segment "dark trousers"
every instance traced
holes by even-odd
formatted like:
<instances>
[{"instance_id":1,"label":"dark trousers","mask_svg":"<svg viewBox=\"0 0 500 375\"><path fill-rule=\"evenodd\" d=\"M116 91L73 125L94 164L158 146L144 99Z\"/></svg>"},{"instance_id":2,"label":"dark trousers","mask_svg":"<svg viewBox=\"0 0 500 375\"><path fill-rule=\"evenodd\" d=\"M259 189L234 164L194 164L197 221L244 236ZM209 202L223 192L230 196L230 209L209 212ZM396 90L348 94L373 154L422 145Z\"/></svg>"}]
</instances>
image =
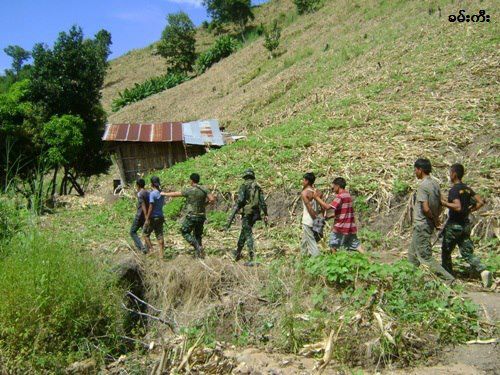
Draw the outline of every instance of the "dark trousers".
<instances>
[{"instance_id":1,"label":"dark trousers","mask_svg":"<svg viewBox=\"0 0 500 375\"><path fill-rule=\"evenodd\" d=\"M137 234L138 230L142 228L144 224L145 221L143 216L138 217L136 216L133 221L132 225L130 229L130 235L134 242L137 249L143 252L147 251L146 250L146 249L140 238Z\"/></svg>"},{"instance_id":2,"label":"dark trousers","mask_svg":"<svg viewBox=\"0 0 500 375\"><path fill-rule=\"evenodd\" d=\"M252 215L242 215L242 225L240 234L237 246L237 255L240 255L243 248L246 244L248 248L250 258L253 258L254 254L253 225L254 227L255 222Z\"/></svg>"}]
</instances>

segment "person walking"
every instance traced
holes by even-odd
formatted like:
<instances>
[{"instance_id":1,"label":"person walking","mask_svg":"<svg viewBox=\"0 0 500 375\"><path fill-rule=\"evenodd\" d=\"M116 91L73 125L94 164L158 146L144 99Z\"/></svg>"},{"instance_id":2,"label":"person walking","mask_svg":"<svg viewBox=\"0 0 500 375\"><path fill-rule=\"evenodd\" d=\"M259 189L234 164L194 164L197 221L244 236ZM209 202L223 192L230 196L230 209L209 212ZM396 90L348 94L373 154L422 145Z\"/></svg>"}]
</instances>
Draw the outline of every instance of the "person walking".
<instances>
[{"instance_id":1,"label":"person walking","mask_svg":"<svg viewBox=\"0 0 500 375\"><path fill-rule=\"evenodd\" d=\"M454 282L455 278L433 258L432 253L431 237L435 229L439 229L441 225L439 218L441 207L441 196L440 187L438 181L430 176L432 169L431 163L428 159L420 158L414 164L414 171L417 178L421 181L418 186L414 199L413 216L413 229L412 238L408 254L408 260L417 267L421 264L428 266L430 270L442 277L446 282L450 284Z\"/></svg>"},{"instance_id":2,"label":"person walking","mask_svg":"<svg viewBox=\"0 0 500 375\"><path fill-rule=\"evenodd\" d=\"M137 200L137 204L136 213L132 225L130 229L130 235L132 238L137 249L143 253L147 253L147 249L137 234L138 230L144 226L145 221L145 217L148 211L149 201L149 192L145 188L145 183L144 179L136 179Z\"/></svg>"},{"instance_id":3,"label":"person walking","mask_svg":"<svg viewBox=\"0 0 500 375\"><path fill-rule=\"evenodd\" d=\"M206 206L215 202L215 197L211 194L207 188L199 184L200 180L200 175L196 173L192 173L190 176L190 187L187 188L179 192L162 192L161 195L168 197L182 197L186 198L186 215L181 228L182 235L189 244L192 245L195 251L195 257L204 258L204 249L202 245L202 240L204 223L206 220Z\"/></svg>"},{"instance_id":4,"label":"person walking","mask_svg":"<svg viewBox=\"0 0 500 375\"><path fill-rule=\"evenodd\" d=\"M457 163L450 167L449 175L452 186L448 195L448 199L441 199L442 205L448 209L448 220L443 230L442 253L442 267L451 274L453 274L453 270L451 254L456 246L458 245L461 255L472 268L481 278L484 287L490 287L492 283L492 275L481 262L479 258L473 254L474 246L470 237L471 229L471 225L469 219L469 214L481 208L484 204L484 200L468 186L462 182L465 171L463 165Z\"/></svg>"},{"instance_id":5,"label":"person walking","mask_svg":"<svg viewBox=\"0 0 500 375\"><path fill-rule=\"evenodd\" d=\"M251 169L247 169L243 175L244 182L240 187L236 204L229 219L226 230L228 230L237 212L241 210L242 214L242 224L237 247L233 254L235 262L242 258L241 252L246 243L249 253L249 260L245 265L253 265L255 249L253 235L253 227L256 221L261 220L261 211L264 215L263 220L267 225L268 217L267 206L264 199L264 195L262 190L255 180L255 172Z\"/></svg>"},{"instance_id":6,"label":"person walking","mask_svg":"<svg viewBox=\"0 0 500 375\"><path fill-rule=\"evenodd\" d=\"M301 243L301 251L303 255L318 256L320 253L313 229L314 220L319 216L318 211L323 212L322 206L321 208L314 199L314 195L317 194L321 199L322 195L314 186L315 178L314 173L310 172L303 175L302 183L303 189L301 193L302 205L303 205L302 226L303 231Z\"/></svg>"},{"instance_id":7,"label":"person walking","mask_svg":"<svg viewBox=\"0 0 500 375\"><path fill-rule=\"evenodd\" d=\"M151 183L152 189L149 195L149 207L145 219L145 223L143 231L144 238L147 247L150 252L153 248L150 237L151 233L154 231L159 247L159 256L162 260L164 253L164 237L163 226L165 221L163 211L163 207L165 203L165 198L161 194L160 178L154 175L151 179Z\"/></svg>"},{"instance_id":8,"label":"person walking","mask_svg":"<svg viewBox=\"0 0 500 375\"><path fill-rule=\"evenodd\" d=\"M334 222L329 240L329 246L332 252L336 252L339 248L344 248L351 251L356 251L363 252L360 242L357 236L357 227L355 222L355 218L352 198L350 194L346 189L346 181L343 177L338 177L333 180L332 189L336 195L330 205L322 200L318 193L314 194L314 198L324 210L333 209L335 213L331 216L327 216L327 219L334 217Z\"/></svg>"}]
</instances>

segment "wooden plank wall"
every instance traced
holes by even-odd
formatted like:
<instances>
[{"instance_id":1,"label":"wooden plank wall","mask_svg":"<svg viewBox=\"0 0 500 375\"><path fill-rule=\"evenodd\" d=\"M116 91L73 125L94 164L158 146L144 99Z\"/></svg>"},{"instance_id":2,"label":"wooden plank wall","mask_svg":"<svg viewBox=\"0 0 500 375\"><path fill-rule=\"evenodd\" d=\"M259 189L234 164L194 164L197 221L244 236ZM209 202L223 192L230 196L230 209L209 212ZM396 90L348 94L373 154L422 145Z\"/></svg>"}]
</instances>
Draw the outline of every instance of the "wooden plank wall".
<instances>
[{"instance_id":1,"label":"wooden plank wall","mask_svg":"<svg viewBox=\"0 0 500 375\"><path fill-rule=\"evenodd\" d=\"M182 142L163 142L153 143L131 142L114 142L114 149L117 160L117 164L120 170L120 174L125 177L127 183L133 182L136 179L154 170L163 169L170 167L176 163L184 161L189 157L193 157L205 153L205 148L202 146L188 146L186 149Z\"/></svg>"}]
</instances>

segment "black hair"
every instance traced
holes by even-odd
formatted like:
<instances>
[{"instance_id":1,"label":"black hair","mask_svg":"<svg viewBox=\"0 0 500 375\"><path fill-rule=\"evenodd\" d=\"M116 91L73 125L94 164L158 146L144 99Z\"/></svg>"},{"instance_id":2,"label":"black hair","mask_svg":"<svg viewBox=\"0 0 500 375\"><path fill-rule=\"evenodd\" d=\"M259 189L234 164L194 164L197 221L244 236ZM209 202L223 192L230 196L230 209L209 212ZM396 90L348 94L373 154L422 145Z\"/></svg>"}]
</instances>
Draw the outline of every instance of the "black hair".
<instances>
[{"instance_id":1,"label":"black hair","mask_svg":"<svg viewBox=\"0 0 500 375\"><path fill-rule=\"evenodd\" d=\"M456 173L459 180L460 178L460 181L463 177L465 172L464 166L463 165L459 163L454 163L450 168L450 170Z\"/></svg>"},{"instance_id":2,"label":"black hair","mask_svg":"<svg viewBox=\"0 0 500 375\"><path fill-rule=\"evenodd\" d=\"M333 184L338 185L340 188L345 189L346 185L346 181L345 179L341 177L338 177L333 180Z\"/></svg>"},{"instance_id":3,"label":"black hair","mask_svg":"<svg viewBox=\"0 0 500 375\"><path fill-rule=\"evenodd\" d=\"M313 185L316 179L314 173L310 172L304 174L303 178L308 181L310 185Z\"/></svg>"},{"instance_id":4,"label":"black hair","mask_svg":"<svg viewBox=\"0 0 500 375\"><path fill-rule=\"evenodd\" d=\"M195 183L199 183L200 179L200 175L197 173L192 173L190 176L190 180L194 182Z\"/></svg>"},{"instance_id":5,"label":"black hair","mask_svg":"<svg viewBox=\"0 0 500 375\"><path fill-rule=\"evenodd\" d=\"M154 176L150 179L152 186L153 186L159 190L161 190L160 184L160 180L159 177L155 176Z\"/></svg>"},{"instance_id":6,"label":"black hair","mask_svg":"<svg viewBox=\"0 0 500 375\"><path fill-rule=\"evenodd\" d=\"M419 168L423 170L425 172L423 173L429 174L432 172L432 168L431 163L429 159L421 158L420 158L415 161L414 166L415 168Z\"/></svg>"},{"instance_id":7,"label":"black hair","mask_svg":"<svg viewBox=\"0 0 500 375\"><path fill-rule=\"evenodd\" d=\"M145 180L141 178L140 178L136 180L136 183L138 187L143 188L145 187Z\"/></svg>"}]
</instances>

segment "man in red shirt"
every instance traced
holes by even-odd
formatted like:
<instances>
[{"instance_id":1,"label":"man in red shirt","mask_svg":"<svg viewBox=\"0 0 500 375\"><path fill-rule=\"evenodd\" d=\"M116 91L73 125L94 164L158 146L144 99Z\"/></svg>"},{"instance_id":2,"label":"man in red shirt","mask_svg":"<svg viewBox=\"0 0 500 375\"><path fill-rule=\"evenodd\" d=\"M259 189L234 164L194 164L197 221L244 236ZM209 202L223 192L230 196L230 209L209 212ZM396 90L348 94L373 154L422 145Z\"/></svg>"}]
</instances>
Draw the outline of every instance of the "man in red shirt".
<instances>
[{"instance_id":1,"label":"man in red shirt","mask_svg":"<svg viewBox=\"0 0 500 375\"><path fill-rule=\"evenodd\" d=\"M332 189L336 195L332 202L329 204L323 201L319 195L314 194L314 199L326 210L333 209L335 214L327 217L327 219L334 217L334 223L332 227L332 232L330 236L329 243L332 252L336 252L340 248L345 248L349 250L362 252L360 245L360 242L357 237L357 228L355 222L352 197L346 189L345 191L346 183L345 179L341 177L336 177L333 182Z\"/></svg>"}]
</instances>

